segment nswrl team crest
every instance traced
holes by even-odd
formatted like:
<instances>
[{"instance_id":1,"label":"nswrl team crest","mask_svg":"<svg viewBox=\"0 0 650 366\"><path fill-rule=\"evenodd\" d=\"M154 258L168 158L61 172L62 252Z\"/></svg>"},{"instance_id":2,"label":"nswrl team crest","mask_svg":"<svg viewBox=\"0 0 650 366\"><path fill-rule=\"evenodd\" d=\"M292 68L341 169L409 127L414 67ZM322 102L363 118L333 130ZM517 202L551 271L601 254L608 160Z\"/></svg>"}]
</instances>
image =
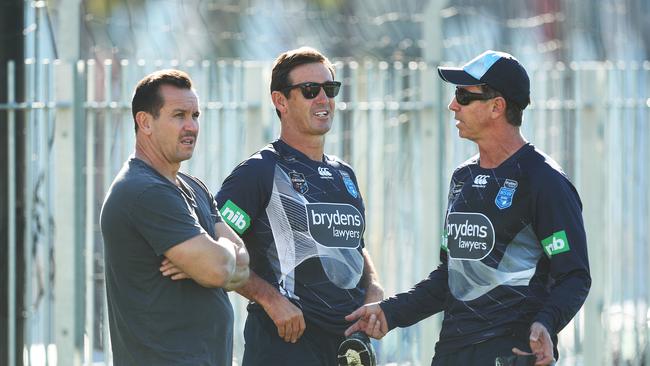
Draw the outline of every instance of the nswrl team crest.
<instances>
[{"instance_id":1,"label":"nswrl team crest","mask_svg":"<svg viewBox=\"0 0 650 366\"><path fill-rule=\"evenodd\" d=\"M342 170L341 169L340 173L343 179L343 181L347 190L349 194L355 198L358 198L359 194L357 189L348 173Z\"/></svg>"},{"instance_id":2,"label":"nswrl team crest","mask_svg":"<svg viewBox=\"0 0 650 366\"><path fill-rule=\"evenodd\" d=\"M503 186L499 190L495 199L495 203L498 208L503 210L511 206L516 189L518 185L517 181L506 179Z\"/></svg>"},{"instance_id":3,"label":"nswrl team crest","mask_svg":"<svg viewBox=\"0 0 650 366\"><path fill-rule=\"evenodd\" d=\"M303 174L294 171L290 171L292 172L289 172L289 176L292 183L293 188L299 193L301 194L305 194L308 190L308 184Z\"/></svg>"}]
</instances>

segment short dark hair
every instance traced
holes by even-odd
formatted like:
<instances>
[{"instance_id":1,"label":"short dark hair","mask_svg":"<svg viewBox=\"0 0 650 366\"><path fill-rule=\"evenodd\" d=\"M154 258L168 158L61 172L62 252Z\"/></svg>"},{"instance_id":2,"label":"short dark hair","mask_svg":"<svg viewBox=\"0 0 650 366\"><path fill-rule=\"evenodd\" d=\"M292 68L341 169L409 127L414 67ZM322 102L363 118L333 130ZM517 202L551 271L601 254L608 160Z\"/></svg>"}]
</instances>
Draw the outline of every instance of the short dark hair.
<instances>
[{"instance_id":1,"label":"short dark hair","mask_svg":"<svg viewBox=\"0 0 650 366\"><path fill-rule=\"evenodd\" d=\"M333 65L324 55L314 48L308 47L302 47L294 50L287 51L278 56L273 64L270 87L270 92L281 91L286 87L291 85L291 80L289 80L289 73L295 68L302 65L312 63L321 63L327 67L334 79L335 73ZM285 96L289 97L289 91L284 91ZM281 114L276 108L276 112L279 118Z\"/></svg>"},{"instance_id":2,"label":"short dark hair","mask_svg":"<svg viewBox=\"0 0 650 366\"><path fill-rule=\"evenodd\" d=\"M183 89L192 89L192 82L188 74L182 71L173 69L166 69L153 72L139 81L135 89L131 104L136 134L138 130L138 125L135 117L138 112L143 111L151 114L154 118L158 118L160 110L165 102L160 92L161 85L168 85Z\"/></svg>"},{"instance_id":3,"label":"short dark hair","mask_svg":"<svg viewBox=\"0 0 650 366\"><path fill-rule=\"evenodd\" d=\"M482 93L489 94L494 97L499 96L506 100L506 119L508 123L512 125L517 127L521 126L523 118L523 109L519 107L516 103L509 99L505 97L499 92L492 88L486 84L480 85Z\"/></svg>"}]
</instances>

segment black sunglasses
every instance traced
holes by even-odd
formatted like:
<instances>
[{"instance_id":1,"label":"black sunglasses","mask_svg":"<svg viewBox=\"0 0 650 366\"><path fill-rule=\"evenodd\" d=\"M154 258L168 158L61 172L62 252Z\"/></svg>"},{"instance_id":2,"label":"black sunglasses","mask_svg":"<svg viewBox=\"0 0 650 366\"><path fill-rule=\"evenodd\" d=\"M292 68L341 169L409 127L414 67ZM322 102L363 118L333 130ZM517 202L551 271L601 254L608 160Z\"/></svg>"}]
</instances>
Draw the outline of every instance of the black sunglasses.
<instances>
[{"instance_id":1,"label":"black sunglasses","mask_svg":"<svg viewBox=\"0 0 650 366\"><path fill-rule=\"evenodd\" d=\"M325 93L328 98L332 98L336 97L339 92L341 86L341 82L335 81L329 81L322 83L310 82L306 82L285 87L286 88L280 89L285 93L290 90L296 88L300 88L303 96L307 99L313 99L320 93L321 87L324 89Z\"/></svg>"},{"instance_id":2,"label":"black sunglasses","mask_svg":"<svg viewBox=\"0 0 650 366\"><path fill-rule=\"evenodd\" d=\"M482 93L476 93L470 92L465 89L457 87L455 91L455 97L458 103L464 106L469 105L472 101L479 100L488 100L497 97L497 95Z\"/></svg>"}]
</instances>

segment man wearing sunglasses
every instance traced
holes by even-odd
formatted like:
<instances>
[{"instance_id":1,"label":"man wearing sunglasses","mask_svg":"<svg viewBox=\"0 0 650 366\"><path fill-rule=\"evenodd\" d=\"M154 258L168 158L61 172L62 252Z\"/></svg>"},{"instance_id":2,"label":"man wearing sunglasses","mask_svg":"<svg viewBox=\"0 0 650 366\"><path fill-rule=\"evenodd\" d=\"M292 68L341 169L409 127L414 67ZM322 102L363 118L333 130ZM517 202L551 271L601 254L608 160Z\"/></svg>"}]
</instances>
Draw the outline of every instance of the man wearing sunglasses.
<instances>
[{"instance_id":1,"label":"man wearing sunglasses","mask_svg":"<svg viewBox=\"0 0 650 366\"><path fill-rule=\"evenodd\" d=\"M364 207L354 172L350 166L338 158L324 153L325 136L331 127L335 110L335 100L342 83L336 81L333 66L327 58L312 48L305 47L283 53L276 59L271 76L271 98L281 122L281 136L240 164L225 180L217 196L217 202L223 219L241 236L250 253L251 278L238 292L250 300L244 333L245 343L243 365L336 365L338 348L344 339L344 331L350 324L343 318L359 306L383 299L383 293L363 240L365 225Z\"/></svg>"},{"instance_id":2,"label":"man wearing sunglasses","mask_svg":"<svg viewBox=\"0 0 650 366\"><path fill-rule=\"evenodd\" d=\"M558 358L557 334L572 319L584 302L591 284L581 203L578 193L556 162L527 141L520 132L523 111L530 102L529 78L524 68L513 56L502 52L486 51L460 68L438 67L439 77L456 86L455 96L449 104L460 136L476 143L479 153L456 168L451 179L439 267L407 293L398 294L379 303L366 305L348 316L348 320L360 319L345 334L363 330L372 337L381 338L393 327L406 327L440 311L444 311L444 318L432 365L480 365L523 364L548 365Z\"/></svg>"}]
</instances>

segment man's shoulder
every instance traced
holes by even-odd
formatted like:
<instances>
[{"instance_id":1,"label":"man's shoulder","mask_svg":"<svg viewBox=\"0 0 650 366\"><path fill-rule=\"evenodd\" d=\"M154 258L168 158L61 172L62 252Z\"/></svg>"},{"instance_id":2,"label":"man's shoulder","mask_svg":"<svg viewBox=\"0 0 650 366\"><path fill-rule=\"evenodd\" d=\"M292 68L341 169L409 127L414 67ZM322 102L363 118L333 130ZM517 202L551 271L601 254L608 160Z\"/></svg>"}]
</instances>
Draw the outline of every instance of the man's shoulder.
<instances>
[{"instance_id":1,"label":"man's shoulder","mask_svg":"<svg viewBox=\"0 0 650 366\"><path fill-rule=\"evenodd\" d=\"M554 159L544 152L536 147L532 146L521 158L519 167L527 171L528 175L537 180L543 181L546 180L558 180L563 181L568 179L566 174L560 165Z\"/></svg>"},{"instance_id":2,"label":"man's shoulder","mask_svg":"<svg viewBox=\"0 0 650 366\"><path fill-rule=\"evenodd\" d=\"M195 189L198 189L205 192L206 193L211 195L211 193L207 186L203 181L196 177L190 174L182 172L177 173L181 177L189 184Z\"/></svg>"},{"instance_id":3,"label":"man's shoulder","mask_svg":"<svg viewBox=\"0 0 650 366\"><path fill-rule=\"evenodd\" d=\"M137 198L144 192L156 186L169 186L168 182L165 182L164 178L158 174L139 159L132 158L126 162L120 171L116 176L107 194L107 200L111 199L118 200L132 200Z\"/></svg>"},{"instance_id":4,"label":"man's shoulder","mask_svg":"<svg viewBox=\"0 0 650 366\"><path fill-rule=\"evenodd\" d=\"M276 163L281 157L279 153L272 144L269 144L257 151L241 162L235 169L236 170L240 168L247 169L251 169L255 170L273 167Z\"/></svg>"},{"instance_id":5,"label":"man's shoulder","mask_svg":"<svg viewBox=\"0 0 650 366\"><path fill-rule=\"evenodd\" d=\"M354 171L351 165L344 160L337 156L336 155L324 154L326 164L338 169L344 168L354 173Z\"/></svg>"},{"instance_id":6,"label":"man's shoulder","mask_svg":"<svg viewBox=\"0 0 650 366\"><path fill-rule=\"evenodd\" d=\"M453 174L455 175L469 167L476 166L480 165L479 164L479 153L474 155L458 165L454 170Z\"/></svg>"},{"instance_id":7,"label":"man's shoulder","mask_svg":"<svg viewBox=\"0 0 650 366\"><path fill-rule=\"evenodd\" d=\"M122 225L129 221L132 213L136 208L136 206L148 206L153 202L162 202L164 197L175 194L173 191L173 185L150 168L143 166L145 163L141 161L132 162L137 159L131 159L125 163L109 188L105 197L100 213L100 221L102 229Z\"/></svg>"},{"instance_id":8,"label":"man's shoulder","mask_svg":"<svg viewBox=\"0 0 650 366\"><path fill-rule=\"evenodd\" d=\"M529 189L545 196L556 197L571 195L579 196L575 187L560 165L551 157L540 149L533 147L522 156L519 162L518 167L527 178Z\"/></svg>"},{"instance_id":9,"label":"man's shoulder","mask_svg":"<svg viewBox=\"0 0 650 366\"><path fill-rule=\"evenodd\" d=\"M237 165L223 182L216 194L217 200L221 205L224 197L231 197L232 195L247 194L257 189L268 190L272 185L272 180L274 173L275 167L280 157L271 143L253 154Z\"/></svg>"}]
</instances>

